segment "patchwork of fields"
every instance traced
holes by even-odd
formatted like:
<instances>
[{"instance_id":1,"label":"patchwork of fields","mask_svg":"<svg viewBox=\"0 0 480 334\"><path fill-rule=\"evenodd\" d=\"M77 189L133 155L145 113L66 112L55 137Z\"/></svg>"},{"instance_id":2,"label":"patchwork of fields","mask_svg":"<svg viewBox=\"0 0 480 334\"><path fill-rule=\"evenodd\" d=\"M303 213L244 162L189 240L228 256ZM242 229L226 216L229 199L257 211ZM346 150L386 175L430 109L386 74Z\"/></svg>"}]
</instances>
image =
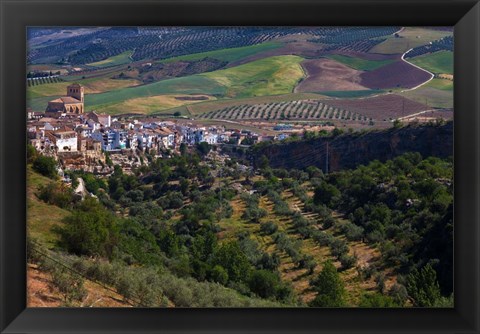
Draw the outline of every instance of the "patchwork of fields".
<instances>
[{"instance_id":1,"label":"patchwork of fields","mask_svg":"<svg viewBox=\"0 0 480 334\"><path fill-rule=\"evenodd\" d=\"M84 85L86 94L86 109L114 115L129 114L158 114L173 115L176 111L183 115L205 119L261 119L273 121L287 119L340 119L356 121L356 112L359 120L388 119L405 116L409 111L418 112L418 105L431 108L453 108L453 84L450 76L453 72L453 52L444 50L425 54L407 59L412 63L440 76L414 91L400 92L400 90L413 88L430 79L429 74L401 60L400 55L409 49L430 43L452 35L450 30L407 27L398 31L396 35L386 35L383 42L372 43L370 49L364 49L368 43L361 42L363 46L349 48L342 44L347 35L337 38L323 30L292 34L280 33L276 39L271 36L259 43L191 53L146 62L132 59L132 51L128 50L94 62L87 63L85 68L78 64L80 72L60 76L57 82L42 81L27 87L27 106L35 111L43 111L48 101L64 94L67 85L73 81ZM386 94L390 92L397 93L408 99L391 101L402 105L390 106L365 97ZM294 109L303 105L302 97L294 98L292 94L311 94L305 99L321 100L322 107ZM376 38L362 30L353 29L348 36L353 39ZM297 107L283 107L290 103L298 103ZM54 69L65 70L61 66L51 65ZM195 99L195 95L203 95L206 99ZM177 98L192 95L192 99ZM353 105L362 105L358 111ZM416 103L417 107L409 108ZM34 65L37 70L40 65Z\"/></svg>"}]
</instances>

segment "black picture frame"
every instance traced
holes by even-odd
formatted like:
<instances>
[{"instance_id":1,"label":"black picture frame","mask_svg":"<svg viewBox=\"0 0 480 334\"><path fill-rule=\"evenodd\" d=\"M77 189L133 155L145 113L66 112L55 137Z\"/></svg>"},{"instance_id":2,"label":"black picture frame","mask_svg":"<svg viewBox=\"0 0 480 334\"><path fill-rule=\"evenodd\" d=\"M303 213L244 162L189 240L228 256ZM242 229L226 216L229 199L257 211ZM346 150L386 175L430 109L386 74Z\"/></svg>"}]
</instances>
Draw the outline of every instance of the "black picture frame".
<instances>
[{"instance_id":1,"label":"black picture frame","mask_svg":"<svg viewBox=\"0 0 480 334\"><path fill-rule=\"evenodd\" d=\"M0 0L1 43L0 148L1 221L0 226L0 329L2 333L254 333L480 333L479 243L480 110L479 106L480 82L480 3L471 0L445 1L354 0L304 1L284 0L274 1L166 0L162 1L104 0L100 1L78 0L67 1L47 0ZM454 145L455 173L454 207L455 235L455 280L454 285L455 307L451 309L240 309L98 309L26 308L26 272L25 227L26 217L25 100L26 84L25 80L26 26L113 26L153 25L290 25L295 26L350 25L455 26Z\"/></svg>"}]
</instances>

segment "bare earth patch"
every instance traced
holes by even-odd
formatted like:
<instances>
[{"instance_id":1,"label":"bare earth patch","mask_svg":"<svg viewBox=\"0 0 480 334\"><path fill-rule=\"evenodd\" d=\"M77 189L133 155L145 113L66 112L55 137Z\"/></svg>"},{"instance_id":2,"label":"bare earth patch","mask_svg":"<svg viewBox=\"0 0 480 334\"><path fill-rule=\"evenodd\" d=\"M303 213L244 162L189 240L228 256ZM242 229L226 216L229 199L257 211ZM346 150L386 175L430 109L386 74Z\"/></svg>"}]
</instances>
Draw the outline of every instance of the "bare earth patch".
<instances>
[{"instance_id":1,"label":"bare earth patch","mask_svg":"<svg viewBox=\"0 0 480 334\"><path fill-rule=\"evenodd\" d=\"M27 307L60 307L64 304L64 300L61 294L56 287L53 286L52 279L50 275L39 270L37 266L29 263L27 270ZM131 305L124 301L122 296L112 291L108 290L97 284L87 280L84 285L87 291L87 295L84 301L73 306L82 307L131 307Z\"/></svg>"},{"instance_id":2,"label":"bare earth patch","mask_svg":"<svg viewBox=\"0 0 480 334\"><path fill-rule=\"evenodd\" d=\"M366 87L361 85L361 76L362 72L349 67L333 60L324 58L319 59L311 59L303 61L301 64L306 73L307 77L296 87L296 91L301 92L335 91L346 90L366 90Z\"/></svg>"}]
</instances>

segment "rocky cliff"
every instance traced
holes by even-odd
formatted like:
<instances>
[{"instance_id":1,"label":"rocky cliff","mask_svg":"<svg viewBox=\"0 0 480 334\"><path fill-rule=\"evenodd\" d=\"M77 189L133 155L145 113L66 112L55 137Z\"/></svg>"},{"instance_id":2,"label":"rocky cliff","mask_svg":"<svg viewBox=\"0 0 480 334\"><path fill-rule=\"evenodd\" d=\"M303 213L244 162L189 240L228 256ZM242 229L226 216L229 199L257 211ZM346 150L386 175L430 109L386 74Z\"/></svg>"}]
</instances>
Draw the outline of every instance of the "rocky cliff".
<instances>
[{"instance_id":1,"label":"rocky cliff","mask_svg":"<svg viewBox=\"0 0 480 334\"><path fill-rule=\"evenodd\" d=\"M432 156L444 158L453 155L453 122L449 122L444 125L412 125L400 128L394 128L386 130L361 133L344 134L333 138L318 138L310 140L303 140L295 142L277 143L256 149L252 151L253 162L257 161L263 154L267 157L272 168L301 169L314 165L325 171L328 164L328 170L332 171L353 168L361 164L366 164L375 159L385 161L408 152L418 152L424 157Z\"/></svg>"}]
</instances>

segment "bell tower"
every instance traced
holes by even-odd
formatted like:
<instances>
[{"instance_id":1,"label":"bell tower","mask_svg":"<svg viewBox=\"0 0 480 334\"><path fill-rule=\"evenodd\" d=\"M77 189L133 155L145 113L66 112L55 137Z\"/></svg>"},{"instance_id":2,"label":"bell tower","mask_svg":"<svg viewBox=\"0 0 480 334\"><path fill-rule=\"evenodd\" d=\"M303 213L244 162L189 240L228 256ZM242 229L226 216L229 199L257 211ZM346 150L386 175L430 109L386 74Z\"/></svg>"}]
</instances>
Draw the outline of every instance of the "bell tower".
<instances>
[{"instance_id":1,"label":"bell tower","mask_svg":"<svg viewBox=\"0 0 480 334\"><path fill-rule=\"evenodd\" d=\"M82 103L84 103L84 87L79 84L74 84L67 86L67 96L69 96L75 98L81 102Z\"/></svg>"}]
</instances>

